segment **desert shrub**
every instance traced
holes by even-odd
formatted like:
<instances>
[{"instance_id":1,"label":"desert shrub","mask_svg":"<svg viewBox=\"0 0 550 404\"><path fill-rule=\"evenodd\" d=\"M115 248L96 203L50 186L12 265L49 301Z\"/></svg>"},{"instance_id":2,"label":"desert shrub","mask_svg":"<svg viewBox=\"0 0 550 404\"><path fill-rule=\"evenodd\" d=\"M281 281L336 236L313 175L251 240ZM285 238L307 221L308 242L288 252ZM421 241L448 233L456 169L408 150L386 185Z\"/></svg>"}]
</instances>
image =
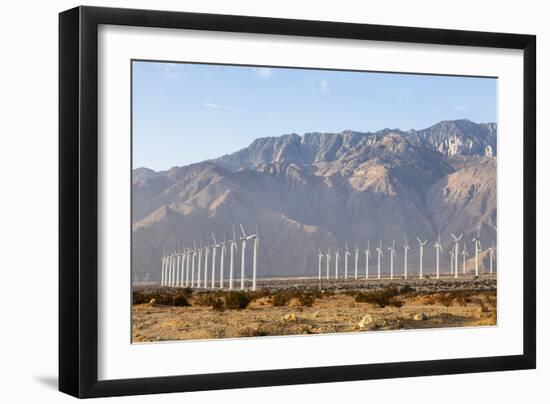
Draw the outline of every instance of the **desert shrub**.
<instances>
[{"instance_id":1,"label":"desert shrub","mask_svg":"<svg viewBox=\"0 0 550 404\"><path fill-rule=\"evenodd\" d=\"M434 305L436 302L433 295L425 295L423 299L423 303L427 305Z\"/></svg>"},{"instance_id":2,"label":"desert shrub","mask_svg":"<svg viewBox=\"0 0 550 404\"><path fill-rule=\"evenodd\" d=\"M241 291L229 291L225 296L225 307L232 310L237 309L237 310L244 309L248 306L251 301L251 297L248 293Z\"/></svg>"},{"instance_id":3,"label":"desert shrub","mask_svg":"<svg viewBox=\"0 0 550 404\"><path fill-rule=\"evenodd\" d=\"M146 303L150 300L147 300L145 295L143 293L137 292L134 291L132 295L132 300L134 305L137 304L141 304Z\"/></svg>"},{"instance_id":4,"label":"desert shrub","mask_svg":"<svg viewBox=\"0 0 550 404\"><path fill-rule=\"evenodd\" d=\"M451 306L455 298L454 298L453 294L449 293L445 294L442 293L437 296L437 301L443 305L443 306L447 307Z\"/></svg>"},{"instance_id":5,"label":"desert shrub","mask_svg":"<svg viewBox=\"0 0 550 404\"><path fill-rule=\"evenodd\" d=\"M190 306L190 304L186 295L182 293L181 293L174 296L172 304L175 306L184 307Z\"/></svg>"},{"instance_id":6,"label":"desert shrub","mask_svg":"<svg viewBox=\"0 0 550 404\"><path fill-rule=\"evenodd\" d=\"M415 291L415 289L408 284L405 284L399 288L399 294L403 294L410 293Z\"/></svg>"},{"instance_id":7,"label":"desert shrub","mask_svg":"<svg viewBox=\"0 0 550 404\"><path fill-rule=\"evenodd\" d=\"M397 307L401 307L403 304L403 302L395 297L398 295L398 289L393 287L389 287L381 290L369 292L360 292L355 295L355 302L363 302L372 304L377 307L393 306Z\"/></svg>"},{"instance_id":8,"label":"desert shrub","mask_svg":"<svg viewBox=\"0 0 550 404\"><path fill-rule=\"evenodd\" d=\"M216 297L213 301L211 306L213 309L214 310L219 312L223 312L225 309L224 303L220 298Z\"/></svg>"},{"instance_id":9,"label":"desert shrub","mask_svg":"<svg viewBox=\"0 0 550 404\"><path fill-rule=\"evenodd\" d=\"M193 292L193 289L189 287L185 287L187 288L183 288L180 292L181 293L187 297L188 297L192 296Z\"/></svg>"},{"instance_id":10,"label":"desert shrub","mask_svg":"<svg viewBox=\"0 0 550 404\"><path fill-rule=\"evenodd\" d=\"M284 293L280 292L277 292L277 293L271 296L271 302L273 306L278 307L286 306L288 303L290 299L288 295Z\"/></svg>"},{"instance_id":11,"label":"desert shrub","mask_svg":"<svg viewBox=\"0 0 550 404\"><path fill-rule=\"evenodd\" d=\"M213 294L207 293L202 293L195 296L194 301L193 301L195 305L200 306L207 307L211 307L215 304L216 300L216 298Z\"/></svg>"},{"instance_id":12,"label":"desert shrub","mask_svg":"<svg viewBox=\"0 0 550 404\"><path fill-rule=\"evenodd\" d=\"M315 301L315 296L309 293L303 293L298 296L298 300L301 306L311 307Z\"/></svg>"}]
</instances>

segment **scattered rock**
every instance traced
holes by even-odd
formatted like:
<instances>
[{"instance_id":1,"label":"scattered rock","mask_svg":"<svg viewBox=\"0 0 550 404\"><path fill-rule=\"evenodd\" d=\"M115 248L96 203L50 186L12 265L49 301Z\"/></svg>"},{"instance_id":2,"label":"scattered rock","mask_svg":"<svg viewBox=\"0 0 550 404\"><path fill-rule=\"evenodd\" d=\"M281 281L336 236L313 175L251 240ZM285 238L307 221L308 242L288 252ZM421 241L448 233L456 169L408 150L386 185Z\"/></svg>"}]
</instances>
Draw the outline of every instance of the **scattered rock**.
<instances>
[{"instance_id":1,"label":"scattered rock","mask_svg":"<svg viewBox=\"0 0 550 404\"><path fill-rule=\"evenodd\" d=\"M295 314L293 313L289 313L284 316L283 317L283 321L294 322L298 321L297 320L297 318Z\"/></svg>"},{"instance_id":2,"label":"scattered rock","mask_svg":"<svg viewBox=\"0 0 550 404\"><path fill-rule=\"evenodd\" d=\"M424 321L428 319L428 317L423 313L416 313L414 316L414 320L419 321Z\"/></svg>"},{"instance_id":3,"label":"scattered rock","mask_svg":"<svg viewBox=\"0 0 550 404\"><path fill-rule=\"evenodd\" d=\"M370 314L366 314L360 321L358 324L359 328L362 329L368 329L375 328L376 326L376 324L372 315Z\"/></svg>"}]
</instances>

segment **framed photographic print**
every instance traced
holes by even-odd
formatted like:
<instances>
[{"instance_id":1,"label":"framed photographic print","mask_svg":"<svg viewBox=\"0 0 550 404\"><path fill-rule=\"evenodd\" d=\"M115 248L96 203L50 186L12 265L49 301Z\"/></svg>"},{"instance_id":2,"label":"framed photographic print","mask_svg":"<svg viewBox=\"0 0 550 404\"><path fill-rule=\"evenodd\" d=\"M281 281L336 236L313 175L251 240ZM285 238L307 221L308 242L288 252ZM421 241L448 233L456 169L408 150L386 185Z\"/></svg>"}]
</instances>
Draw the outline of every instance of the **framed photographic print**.
<instances>
[{"instance_id":1,"label":"framed photographic print","mask_svg":"<svg viewBox=\"0 0 550 404\"><path fill-rule=\"evenodd\" d=\"M59 390L78 397L94 397L535 368L535 315L535 36L525 35L173 12L80 7L60 13L60 335Z\"/></svg>"}]
</instances>

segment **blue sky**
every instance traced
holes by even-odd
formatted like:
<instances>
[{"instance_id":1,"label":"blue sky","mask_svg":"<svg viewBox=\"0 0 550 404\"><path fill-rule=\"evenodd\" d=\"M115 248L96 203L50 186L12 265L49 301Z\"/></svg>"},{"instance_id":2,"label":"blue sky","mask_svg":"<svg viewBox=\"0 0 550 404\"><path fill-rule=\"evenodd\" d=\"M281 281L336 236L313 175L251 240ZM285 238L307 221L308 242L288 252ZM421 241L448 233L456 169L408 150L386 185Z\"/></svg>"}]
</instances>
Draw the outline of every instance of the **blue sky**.
<instances>
[{"instance_id":1,"label":"blue sky","mask_svg":"<svg viewBox=\"0 0 550 404\"><path fill-rule=\"evenodd\" d=\"M266 68L177 63L134 62L133 68L133 168L144 167L161 170L218 157L245 147L258 137L277 136L290 133L302 134L315 131L326 132L340 132L347 129L362 131L376 131L384 128L423 129L442 120L469 119L475 122L496 122L497 79L478 78L278 68Z\"/></svg>"}]
</instances>

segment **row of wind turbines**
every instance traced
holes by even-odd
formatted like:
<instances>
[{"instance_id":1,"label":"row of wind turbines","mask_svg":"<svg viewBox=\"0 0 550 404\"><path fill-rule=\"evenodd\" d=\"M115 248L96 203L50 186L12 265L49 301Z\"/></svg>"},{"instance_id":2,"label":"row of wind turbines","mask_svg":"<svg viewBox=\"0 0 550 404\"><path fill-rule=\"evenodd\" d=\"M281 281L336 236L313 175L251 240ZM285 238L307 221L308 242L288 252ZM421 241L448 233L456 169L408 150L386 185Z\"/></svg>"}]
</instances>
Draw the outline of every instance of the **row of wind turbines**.
<instances>
[{"instance_id":1,"label":"row of wind turbines","mask_svg":"<svg viewBox=\"0 0 550 404\"><path fill-rule=\"evenodd\" d=\"M459 264L458 259L460 254L462 257L462 274L466 276L466 259L469 255L467 248L466 242L464 242L462 251L460 252L460 242L463 238L463 234L458 235L451 233L453 246L450 252L450 275L458 279L459 273ZM326 279L330 279L331 273L330 271L332 258L330 247L325 255L319 248L318 255L318 278L320 281L323 277L323 259L325 262L325 275ZM424 277L423 266L424 248L429 241L417 237L419 252L418 274L420 279ZM482 250L481 245L479 227L478 234L471 240L474 244L475 254L475 275L479 277L479 255ZM440 266L440 255L443 251L440 235L433 245L436 255L436 278L439 279L441 275ZM408 244L407 238L405 236L403 248L403 276L406 280L409 275L407 258L408 252L411 248ZM388 248L390 261L390 279L394 279L394 259L397 255L396 250L395 239L393 239L392 245ZM379 245L375 249L377 256L377 279L381 279L381 264L383 253L382 240L379 240ZM348 264L349 258L352 254L349 249L347 244L345 244L344 257L344 269L343 278L347 280L350 276L348 269ZM369 258L372 258L370 246L369 240L364 251L365 261L365 275L364 279L369 279ZM355 244L354 255L354 278L359 280L359 263L360 249ZM333 275L334 279L339 279L340 275L339 272L340 254L339 249L336 249L334 255L334 271ZM490 267L488 272L493 275L493 261L495 257L495 248L493 244L488 250Z\"/></svg>"},{"instance_id":2,"label":"row of wind turbines","mask_svg":"<svg viewBox=\"0 0 550 404\"><path fill-rule=\"evenodd\" d=\"M161 259L161 286L178 287L192 287L208 289L225 288L225 274L224 276L226 251L229 247L229 277L228 288L231 290L235 288L234 266L234 255L238 250L238 244L235 232L235 227L233 227L233 239L228 241L224 240L218 243L212 233L212 243L203 245L202 240L199 241L199 248L194 240L192 248L184 246L180 249L169 254L164 253ZM245 290L245 281L246 247L249 240L253 243L252 290L256 290L257 270L257 257L259 245L259 232L257 227L255 234L245 234L244 226L240 225L242 235L239 240L241 244L240 289ZM218 283L216 286L216 272L219 272ZM219 267L217 268L217 260L219 254ZM209 266L209 256L212 260ZM210 271L210 280L207 278Z\"/></svg>"}]
</instances>

